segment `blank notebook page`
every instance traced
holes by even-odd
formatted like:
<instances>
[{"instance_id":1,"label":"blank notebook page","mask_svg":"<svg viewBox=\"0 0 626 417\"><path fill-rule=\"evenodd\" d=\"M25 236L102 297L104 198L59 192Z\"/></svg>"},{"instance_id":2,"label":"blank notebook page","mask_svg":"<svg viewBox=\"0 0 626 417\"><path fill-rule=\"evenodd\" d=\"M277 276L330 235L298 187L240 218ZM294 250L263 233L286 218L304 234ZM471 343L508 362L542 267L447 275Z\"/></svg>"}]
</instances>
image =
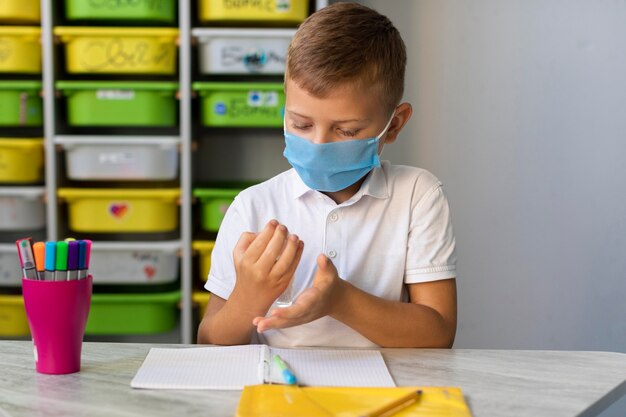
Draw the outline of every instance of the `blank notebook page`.
<instances>
[{"instance_id":1,"label":"blank notebook page","mask_svg":"<svg viewBox=\"0 0 626 417\"><path fill-rule=\"evenodd\" d=\"M304 350L271 348L271 353L280 355L281 357L292 370L300 384L308 386L374 387L395 387L395 384L379 351L355 350Z\"/></svg>"},{"instance_id":2,"label":"blank notebook page","mask_svg":"<svg viewBox=\"0 0 626 417\"><path fill-rule=\"evenodd\" d=\"M258 366L261 348L257 345L245 345L234 347L186 348L151 348L142 365L131 383L132 388L166 389L242 389L244 385L250 385L259 384Z\"/></svg>"}]
</instances>

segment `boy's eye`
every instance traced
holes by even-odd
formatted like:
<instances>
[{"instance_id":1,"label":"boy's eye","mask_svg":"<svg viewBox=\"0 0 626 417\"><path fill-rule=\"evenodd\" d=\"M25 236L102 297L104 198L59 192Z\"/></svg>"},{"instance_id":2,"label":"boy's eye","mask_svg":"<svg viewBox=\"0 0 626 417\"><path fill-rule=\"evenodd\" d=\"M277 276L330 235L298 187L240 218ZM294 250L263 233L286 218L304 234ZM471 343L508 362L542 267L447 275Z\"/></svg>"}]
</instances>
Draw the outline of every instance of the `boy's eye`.
<instances>
[{"instance_id":1,"label":"boy's eye","mask_svg":"<svg viewBox=\"0 0 626 417\"><path fill-rule=\"evenodd\" d=\"M348 137L355 137L359 132L359 130L353 130L341 129L337 129L341 135Z\"/></svg>"},{"instance_id":2,"label":"boy's eye","mask_svg":"<svg viewBox=\"0 0 626 417\"><path fill-rule=\"evenodd\" d=\"M295 129L300 130L305 130L311 127L311 125L309 124L302 124L292 123L292 127Z\"/></svg>"}]
</instances>

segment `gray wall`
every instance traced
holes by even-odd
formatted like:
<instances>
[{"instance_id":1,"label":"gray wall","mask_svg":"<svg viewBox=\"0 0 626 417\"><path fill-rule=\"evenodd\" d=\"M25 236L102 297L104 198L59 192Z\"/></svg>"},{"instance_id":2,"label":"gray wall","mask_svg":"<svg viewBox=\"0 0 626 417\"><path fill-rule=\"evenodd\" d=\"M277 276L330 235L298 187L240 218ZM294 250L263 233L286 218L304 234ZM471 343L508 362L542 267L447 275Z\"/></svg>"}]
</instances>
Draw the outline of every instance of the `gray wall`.
<instances>
[{"instance_id":1,"label":"gray wall","mask_svg":"<svg viewBox=\"0 0 626 417\"><path fill-rule=\"evenodd\" d=\"M414 104L415 115L399 142L385 149L385 156L395 162L431 169L444 183L451 203L458 248L459 322L456 348L472 348L605 350L626 352L626 0L477 0L455 1L432 0L360 1L389 16L403 34L409 53L406 99ZM622 400L602 415L626 416L626 400Z\"/></svg>"}]
</instances>

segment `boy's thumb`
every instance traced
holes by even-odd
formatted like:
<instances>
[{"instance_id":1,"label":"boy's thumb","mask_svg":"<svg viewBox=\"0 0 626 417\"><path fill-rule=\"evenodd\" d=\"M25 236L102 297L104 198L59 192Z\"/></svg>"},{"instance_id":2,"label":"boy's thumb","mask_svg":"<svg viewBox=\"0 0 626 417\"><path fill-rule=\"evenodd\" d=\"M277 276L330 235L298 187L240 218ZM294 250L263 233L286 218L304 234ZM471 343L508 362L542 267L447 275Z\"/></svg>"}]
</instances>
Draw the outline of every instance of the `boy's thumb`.
<instances>
[{"instance_id":1,"label":"boy's thumb","mask_svg":"<svg viewBox=\"0 0 626 417\"><path fill-rule=\"evenodd\" d=\"M330 272L334 270L335 270L334 264L323 254L320 254L317 259L317 261L318 269L324 272Z\"/></svg>"}]
</instances>

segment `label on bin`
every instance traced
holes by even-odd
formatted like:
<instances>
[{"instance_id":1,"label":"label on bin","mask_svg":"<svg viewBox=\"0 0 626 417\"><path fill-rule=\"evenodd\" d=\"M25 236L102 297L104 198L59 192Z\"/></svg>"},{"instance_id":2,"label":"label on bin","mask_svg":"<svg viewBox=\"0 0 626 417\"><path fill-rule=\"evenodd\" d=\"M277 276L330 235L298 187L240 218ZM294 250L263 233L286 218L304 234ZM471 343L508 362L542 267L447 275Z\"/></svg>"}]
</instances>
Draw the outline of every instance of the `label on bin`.
<instances>
[{"instance_id":1,"label":"label on bin","mask_svg":"<svg viewBox=\"0 0 626 417\"><path fill-rule=\"evenodd\" d=\"M274 91L263 92L261 91L248 91L248 97L247 102L248 106L254 107L263 106L274 107L278 105L278 93Z\"/></svg>"},{"instance_id":2,"label":"label on bin","mask_svg":"<svg viewBox=\"0 0 626 417\"><path fill-rule=\"evenodd\" d=\"M288 13L291 9L291 0L223 0L223 7L226 9L247 9L245 8L275 12Z\"/></svg>"},{"instance_id":3,"label":"label on bin","mask_svg":"<svg viewBox=\"0 0 626 417\"><path fill-rule=\"evenodd\" d=\"M97 90L96 94L97 100L130 100L134 99L135 95L134 90Z\"/></svg>"}]
</instances>

